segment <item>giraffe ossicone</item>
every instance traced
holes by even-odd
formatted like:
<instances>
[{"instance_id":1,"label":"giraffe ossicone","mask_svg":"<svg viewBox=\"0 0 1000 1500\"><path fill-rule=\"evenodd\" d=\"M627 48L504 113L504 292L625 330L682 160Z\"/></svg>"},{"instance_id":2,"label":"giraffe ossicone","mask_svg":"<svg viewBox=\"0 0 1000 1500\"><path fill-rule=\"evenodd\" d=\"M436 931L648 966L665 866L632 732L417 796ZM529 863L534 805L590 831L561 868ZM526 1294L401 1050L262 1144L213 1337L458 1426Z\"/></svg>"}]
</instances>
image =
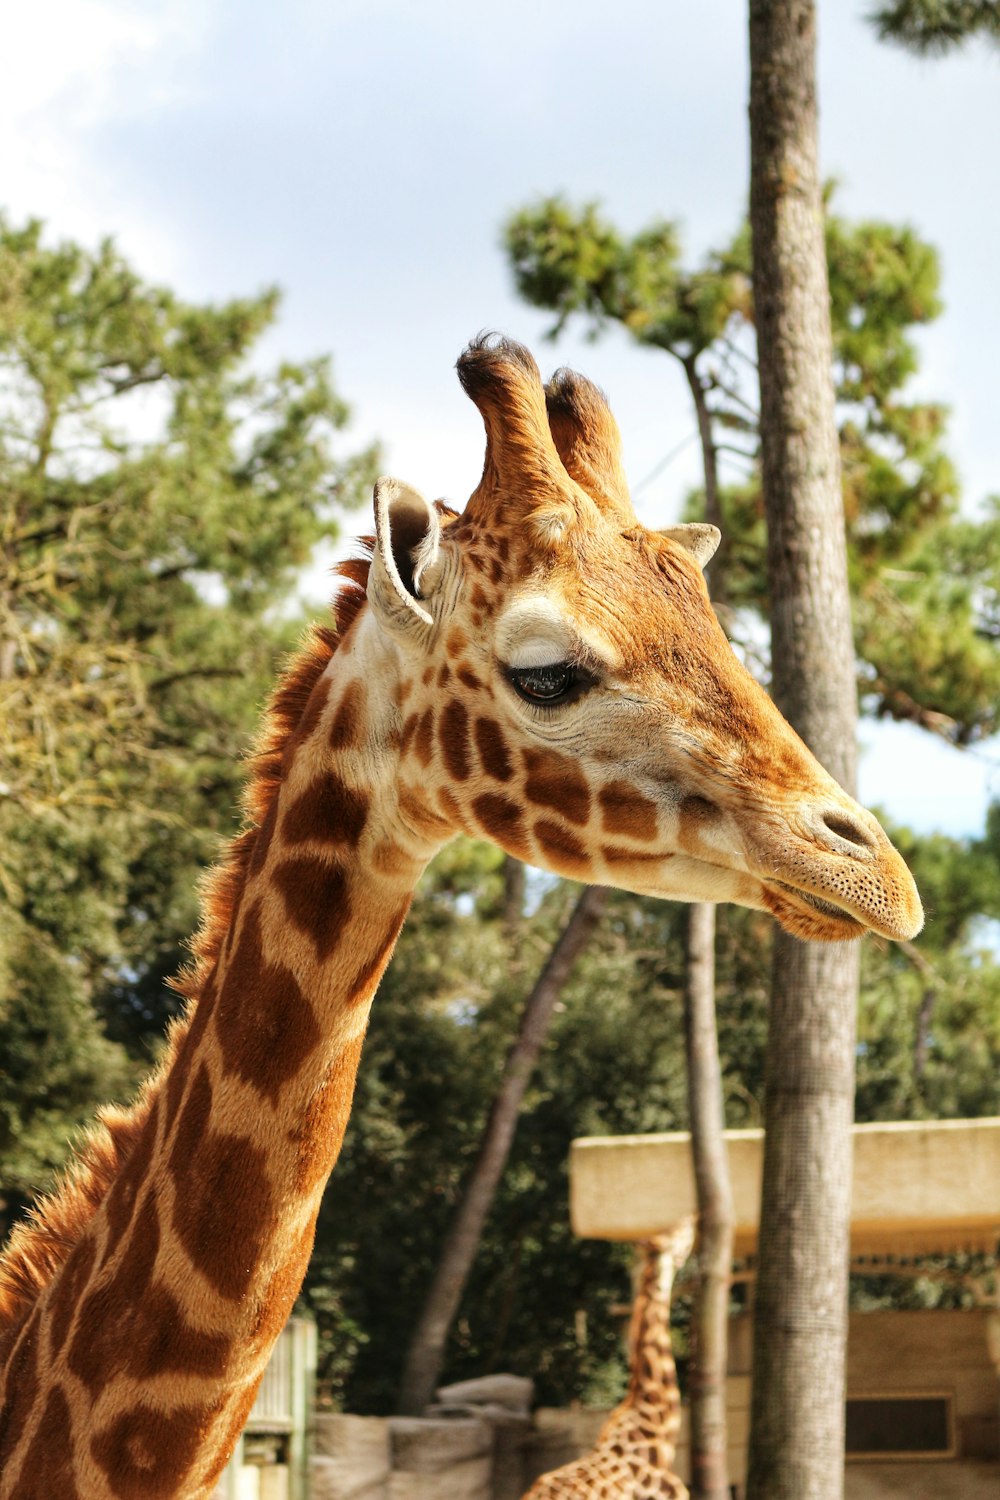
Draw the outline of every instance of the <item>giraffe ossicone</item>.
<instances>
[{"instance_id":1,"label":"giraffe ossicone","mask_svg":"<svg viewBox=\"0 0 1000 1500\"><path fill-rule=\"evenodd\" d=\"M317 628L278 686L265 722L246 795L247 824L208 883L193 967L176 982L189 1002L159 1068L130 1109L105 1111L69 1177L15 1236L0 1265L0 1500L198 1500L212 1492L305 1273L321 1193L343 1139L370 1004L425 864L456 833L488 838L514 856L577 879L680 900L728 900L767 910L800 937L836 940L871 931L908 939L923 921L914 883L878 824L826 774L735 657L713 614L700 569L716 539L705 527L649 531L635 518L621 465L619 429L597 387L565 370L544 387L529 352L508 340L479 338L459 358L459 378L484 419L487 441L483 477L461 516L394 480L376 486L376 539L342 569L333 628Z\"/></svg>"}]
</instances>

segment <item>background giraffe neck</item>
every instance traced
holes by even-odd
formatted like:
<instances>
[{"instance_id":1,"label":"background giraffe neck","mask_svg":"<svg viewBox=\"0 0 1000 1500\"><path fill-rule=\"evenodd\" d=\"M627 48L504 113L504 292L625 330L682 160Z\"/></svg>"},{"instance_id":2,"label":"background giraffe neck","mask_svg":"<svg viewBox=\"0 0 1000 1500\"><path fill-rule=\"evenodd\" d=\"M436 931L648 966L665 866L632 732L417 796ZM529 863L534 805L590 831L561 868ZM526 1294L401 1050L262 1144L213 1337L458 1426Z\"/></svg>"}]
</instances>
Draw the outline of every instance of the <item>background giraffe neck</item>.
<instances>
[{"instance_id":1,"label":"background giraffe neck","mask_svg":"<svg viewBox=\"0 0 1000 1500\"><path fill-rule=\"evenodd\" d=\"M630 1378L625 1404L653 1410L659 1407L671 1414L680 1409L670 1326L671 1295L675 1265L668 1252L647 1250L641 1273L639 1289L634 1303L629 1335Z\"/></svg>"},{"instance_id":2,"label":"background giraffe neck","mask_svg":"<svg viewBox=\"0 0 1000 1500\"><path fill-rule=\"evenodd\" d=\"M171 1063L147 1094L127 1159L53 1280L43 1288L14 1345L0 1418L0 1498L22 1495L28 1474L38 1495L194 1497L209 1493L249 1407L271 1348L291 1309L307 1264L320 1197L344 1136L370 1004L430 849L401 824L395 804L394 702L374 694L396 677L370 658L378 639L363 616L316 684L282 758L282 783L256 836L222 941L187 1029L175 1036Z\"/></svg>"}]
</instances>

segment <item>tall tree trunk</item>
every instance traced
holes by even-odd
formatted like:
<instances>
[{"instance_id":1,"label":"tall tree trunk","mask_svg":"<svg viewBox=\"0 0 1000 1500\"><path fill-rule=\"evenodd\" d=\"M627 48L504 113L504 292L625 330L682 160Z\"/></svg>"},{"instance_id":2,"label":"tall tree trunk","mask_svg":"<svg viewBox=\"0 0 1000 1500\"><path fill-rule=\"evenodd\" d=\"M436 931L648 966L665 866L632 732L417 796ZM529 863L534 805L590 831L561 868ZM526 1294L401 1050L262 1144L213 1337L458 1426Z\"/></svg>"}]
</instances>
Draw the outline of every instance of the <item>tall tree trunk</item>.
<instances>
[{"instance_id":1,"label":"tall tree trunk","mask_svg":"<svg viewBox=\"0 0 1000 1500\"><path fill-rule=\"evenodd\" d=\"M761 456L767 514L774 698L823 763L851 791L855 776L856 692L833 389L829 307L816 141L815 8L811 0L750 0L751 219L761 395ZM779 934L775 938L765 1100L766 1135L755 1322L748 1500L835 1500L843 1494L844 1389L858 945L812 946Z\"/></svg>"},{"instance_id":2,"label":"tall tree trunk","mask_svg":"<svg viewBox=\"0 0 1000 1500\"><path fill-rule=\"evenodd\" d=\"M699 1217L699 1284L692 1322L693 1355L689 1369L691 1493L694 1500L728 1500L726 1378L727 1374L729 1289L731 1282L733 1231L733 1201L724 1136L724 1112L715 1005L715 906L699 902L689 908L684 1020L689 1115ZM693 354L682 361L696 413L703 466L706 520L722 528L717 456L704 385ZM725 569L720 550L705 570L715 605L725 604Z\"/></svg>"},{"instance_id":3,"label":"tall tree trunk","mask_svg":"<svg viewBox=\"0 0 1000 1500\"><path fill-rule=\"evenodd\" d=\"M437 1269L407 1353L399 1401L400 1413L419 1416L432 1398L438 1382L447 1341L513 1141L522 1100L550 1026L556 1004L578 956L583 951L605 908L608 892L602 887L588 887L582 892L525 1005L518 1036L509 1054L484 1134L483 1141L438 1262Z\"/></svg>"},{"instance_id":4,"label":"tall tree trunk","mask_svg":"<svg viewBox=\"0 0 1000 1500\"><path fill-rule=\"evenodd\" d=\"M707 902L693 905L689 912L684 1019L690 1125L699 1215L699 1284L693 1319L693 1357L689 1369L692 1500L728 1500L726 1394L729 1290L731 1279L734 1213L724 1132L724 1114L715 1007L715 906Z\"/></svg>"}]
</instances>

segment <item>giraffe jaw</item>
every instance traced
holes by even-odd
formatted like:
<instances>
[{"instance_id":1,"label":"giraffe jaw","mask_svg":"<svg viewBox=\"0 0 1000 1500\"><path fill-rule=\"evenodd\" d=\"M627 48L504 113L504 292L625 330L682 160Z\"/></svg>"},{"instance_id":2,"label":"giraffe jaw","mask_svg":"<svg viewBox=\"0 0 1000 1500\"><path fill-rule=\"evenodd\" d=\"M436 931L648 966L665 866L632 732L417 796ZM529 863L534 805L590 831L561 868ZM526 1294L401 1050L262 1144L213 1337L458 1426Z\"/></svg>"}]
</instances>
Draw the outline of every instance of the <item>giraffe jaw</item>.
<instances>
[{"instance_id":1,"label":"giraffe jaw","mask_svg":"<svg viewBox=\"0 0 1000 1500\"><path fill-rule=\"evenodd\" d=\"M793 936L807 940L830 942L847 941L861 937L872 928L852 914L828 900L779 881L763 886L765 904L782 928Z\"/></svg>"}]
</instances>

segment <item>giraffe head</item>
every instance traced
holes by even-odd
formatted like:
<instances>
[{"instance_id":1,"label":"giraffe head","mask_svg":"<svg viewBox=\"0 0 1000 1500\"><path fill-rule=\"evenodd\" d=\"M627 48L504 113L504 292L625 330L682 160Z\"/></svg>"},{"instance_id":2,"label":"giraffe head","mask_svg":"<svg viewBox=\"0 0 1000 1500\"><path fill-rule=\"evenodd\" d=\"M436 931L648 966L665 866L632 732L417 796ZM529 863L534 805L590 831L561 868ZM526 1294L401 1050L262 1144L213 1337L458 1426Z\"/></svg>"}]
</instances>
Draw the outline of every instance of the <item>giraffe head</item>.
<instances>
[{"instance_id":1,"label":"giraffe head","mask_svg":"<svg viewBox=\"0 0 1000 1500\"><path fill-rule=\"evenodd\" d=\"M639 1248L643 1255L642 1280L647 1291L669 1301L674 1277L691 1255L695 1243L697 1228L697 1216L689 1215L675 1224L670 1229L641 1242Z\"/></svg>"},{"instance_id":2,"label":"giraffe head","mask_svg":"<svg viewBox=\"0 0 1000 1500\"><path fill-rule=\"evenodd\" d=\"M803 938L852 938L869 929L898 940L918 932L923 916L912 878L878 823L826 773L734 654L712 611L701 570L719 542L715 528L697 525L650 531L634 515L621 464L619 430L600 391L573 372L560 371L546 389L529 352L504 340L480 339L457 363L461 383L484 417L487 445L483 477L460 518L393 479L376 485L377 542L368 584L368 600L395 667L401 712L401 817L431 840L458 830L489 838L520 859L578 879L672 899L729 901L770 911L787 930Z\"/></svg>"}]
</instances>

